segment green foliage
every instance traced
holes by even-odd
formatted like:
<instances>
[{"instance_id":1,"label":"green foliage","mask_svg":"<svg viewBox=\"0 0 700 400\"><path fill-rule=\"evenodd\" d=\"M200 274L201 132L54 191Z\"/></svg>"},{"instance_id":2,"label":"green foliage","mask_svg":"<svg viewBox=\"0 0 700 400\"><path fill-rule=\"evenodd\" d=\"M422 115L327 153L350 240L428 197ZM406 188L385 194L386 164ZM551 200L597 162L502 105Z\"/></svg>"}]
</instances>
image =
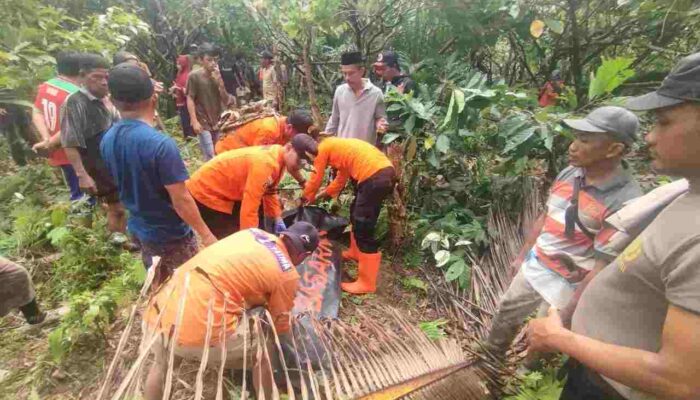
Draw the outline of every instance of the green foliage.
<instances>
[{"instance_id":1,"label":"green foliage","mask_svg":"<svg viewBox=\"0 0 700 400\"><path fill-rule=\"evenodd\" d=\"M418 325L421 330L428 338L432 340L436 340L441 339L447 337L447 335L443 328L448 322L447 320L443 319L438 319L438 320L423 322Z\"/></svg>"},{"instance_id":2,"label":"green foliage","mask_svg":"<svg viewBox=\"0 0 700 400\"><path fill-rule=\"evenodd\" d=\"M409 277L405 277L400 280L404 288L409 289L417 289L425 293L429 292L428 291L428 286L425 281L421 279L416 277L411 276Z\"/></svg>"},{"instance_id":3,"label":"green foliage","mask_svg":"<svg viewBox=\"0 0 700 400\"><path fill-rule=\"evenodd\" d=\"M472 260L471 249L473 242L464 238L470 234L472 239L480 241L485 240L485 233L472 225L468 225L475 230L469 231L465 231L463 238L455 239L454 235L450 234L435 232L428 233L424 238L421 244L422 250L430 250L436 266L445 270L444 276L448 282L457 281L462 288L468 287L470 280L471 266L467 265L465 259Z\"/></svg>"},{"instance_id":4,"label":"green foliage","mask_svg":"<svg viewBox=\"0 0 700 400\"><path fill-rule=\"evenodd\" d=\"M633 58L618 57L613 59L603 59L602 65L597 70L595 75L591 74L591 80L588 93L589 100L593 100L601 96L610 94L626 81L633 77L635 73L630 67L634 60Z\"/></svg>"},{"instance_id":5,"label":"green foliage","mask_svg":"<svg viewBox=\"0 0 700 400\"><path fill-rule=\"evenodd\" d=\"M48 338L49 342L49 352L54 362L62 362L78 341L89 339L104 339L105 330L115 317L119 309L129 303L138 292L145 279L145 270L140 261L127 253L123 253L118 260L121 269L120 274L116 275L106 282L96 292L91 290L80 292L71 296L69 304L70 310L67 315L63 318L59 327L52 331Z\"/></svg>"},{"instance_id":6,"label":"green foliage","mask_svg":"<svg viewBox=\"0 0 700 400\"><path fill-rule=\"evenodd\" d=\"M101 15L70 15L66 10L47 5L35 0L20 1L0 0L0 18L3 22L0 32L0 87L10 90L14 93L17 99L30 99L36 85L54 75L55 55L59 51L68 49L101 53L106 56L125 45L135 36L148 30L146 25L133 15L117 7L109 8Z\"/></svg>"},{"instance_id":7,"label":"green foliage","mask_svg":"<svg viewBox=\"0 0 700 400\"><path fill-rule=\"evenodd\" d=\"M524 376L523 381L516 395L506 397L505 400L555 400L559 399L565 382L558 380L556 376L557 372L556 368L549 367L542 372L537 371L531 372Z\"/></svg>"}]
</instances>

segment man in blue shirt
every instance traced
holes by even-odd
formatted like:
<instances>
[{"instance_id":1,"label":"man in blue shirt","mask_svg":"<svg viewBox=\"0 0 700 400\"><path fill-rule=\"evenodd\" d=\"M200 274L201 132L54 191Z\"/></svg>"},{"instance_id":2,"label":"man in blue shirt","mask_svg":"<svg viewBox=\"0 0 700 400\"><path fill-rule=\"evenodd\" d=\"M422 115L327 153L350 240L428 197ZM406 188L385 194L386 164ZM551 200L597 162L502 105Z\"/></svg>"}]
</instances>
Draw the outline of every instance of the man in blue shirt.
<instances>
[{"instance_id":1,"label":"man in blue shirt","mask_svg":"<svg viewBox=\"0 0 700 400\"><path fill-rule=\"evenodd\" d=\"M119 198L129 212L128 228L141 243L143 262L148 269L152 264L152 256L162 257L154 281L157 285L170 275L173 270L193 256L198 249L191 227L196 231L205 247L217 241L202 219L197 207L185 185L188 174L175 142L152 127L154 118L157 100L152 82L148 74L137 66L129 64L122 64L110 69L108 83L112 99L123 119L111 127L101 140L100 151L105 163L119 190Z\"/></svg>"}]
</instances>

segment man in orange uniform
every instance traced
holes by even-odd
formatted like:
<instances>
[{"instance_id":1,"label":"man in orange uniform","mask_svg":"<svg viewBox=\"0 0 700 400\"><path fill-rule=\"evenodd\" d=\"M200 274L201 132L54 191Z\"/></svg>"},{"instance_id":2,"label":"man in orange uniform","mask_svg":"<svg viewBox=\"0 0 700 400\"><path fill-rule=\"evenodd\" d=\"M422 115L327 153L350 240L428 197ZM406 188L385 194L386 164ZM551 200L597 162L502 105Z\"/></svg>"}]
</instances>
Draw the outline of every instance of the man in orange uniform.
<instances>
[{"instance_id":1,"label":"man in orange uniform","mask_svg":"<svg viewBox=\"0 0 700 400\"><path fill-rule=\"evenodd\" d=\"M252 229L239 232L206 248L179 268L168 282L154 295L144 315L145 343L156 340L151 350L155 353L156 361L150 369L146 383L145 398L151 400L162 398L164 380L168 361L167 355L170 345L174 346L174 352L179 358L200 359L206 343L207 327L211 325L210 349L207 361L215 364L221 362L221 344L226 346L226 365L231 368L243 368L246 353L245 366L250 369L256 360L251 360L257 346L256 337L251 338L248 319L242 317L245 310L265 306L269 311L277 333L282 341L286 341L290 326L290 316L300 277L295 267L318 248L319 234L311 224L299 221L283 232L279 238L257 229ZM256 376L257 370L268 371L267 368L254 368L254 382L257 390L271 380L270 376ZM177 320L183 298L185 302L179 328ZM170 343L170 332L178 331L177 337L173 336L174 343ZM209 305L211 301L213 318L209 322ZM161 336L152 340L154 334Z\"/></svg>"},{"instance_id":2,"label":"man in orange uniform","mask_svg":"<svg viewBox=\"0 0 700 400\"><path fill-rule=\"evenodd\" d=\"M337 198L350 178L356 183L355 197L351 205L351 218L352 228L350 249L343 253L343 258L358 261L358 279L351 283L341 283L342 290L355 294L375 293L377 276L381 261L378 242L373 236L383 201L392 193L395 182L395 171L391 162L381 151L371 144L360 139L326 138L319 145L309 135L299 134L292 139L292 145L303 158L313 161L315 170L305 187L301 203L312 203L323 198ZM326 165L338 171L336 177L318 198L316 196L325 174Z\"/></svg>"},{"instance_id":3,"label":"man in orange uniform","mask_svg":"<svg viewBox=\"0 0 700 400\"><path fill-rule=\"evenodd\" d=\"M288 117L280 116L273 116L257 119L247 123L235 129L233 133L228 134L217 142L215 149L217 155L227 151L246 147L278 144L283 145L289 142L293 136L299 133L310 133L309 130L313 125L313 120L310 114L304 110L295 110Z\"/></svg>"},{"instance_id":4,"label":"man in orange uniform","mask_svg":"<svg viewBox=\"0 0 700 400\"><path fill-rule=\"evenodd\" d=\"M296 173L300 167L299 153L289 144L284 146L278 145L248 147L223 153L206 163L195 172L187 182L187 187L198 205L202 218L215 236L221 239L241 229L259 227L260 223L259 209L262 202L264 216L275 219L275 234L285 229L281 216L282 210L278 197L275 191L286 170Z\"/></svg>"}]
</instances>

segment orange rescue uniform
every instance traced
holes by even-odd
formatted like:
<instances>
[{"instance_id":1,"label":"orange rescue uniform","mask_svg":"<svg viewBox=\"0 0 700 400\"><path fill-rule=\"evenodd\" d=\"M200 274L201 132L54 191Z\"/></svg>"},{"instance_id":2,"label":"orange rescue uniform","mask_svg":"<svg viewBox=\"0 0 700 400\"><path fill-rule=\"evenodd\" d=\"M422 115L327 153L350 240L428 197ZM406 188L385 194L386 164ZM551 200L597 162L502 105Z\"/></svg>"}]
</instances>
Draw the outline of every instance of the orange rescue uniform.
<instances>
[{"instance_id":1,"label":"orange rescue uniform","mask_svg":"<svg viewBox=\"0 0 700 400\"><path fill-rule=\"evenodd\" d=\"M221 154L227 151L246 147L277 144L284 145L289 141L285 138L286 117L278 116L271 117L261 118L250 122L235 129L235 131L226 135L217 142L215 148L216 154Z\"/></svg>"},{"instance_id":2,"label":"orange rescue uniform","mask_svg":"<svg viewBox=\"0 0 700 400\"><path fill-rule=\"evenodd\" d=\"M326 166L330 166L338 171L336 177L325 189L325 193L332 197L337 197L346 185L349 177L359 184L366 180L382 169L393 166L390 160L376 147L360 139L344 138L325 138L318 146L318 153L314 161L314 171L305 187L304 197L309 203L313 202L324 177Z\"/></svg>"},{"instance_id":3,"label":"orange rescue uniform","mask_svg":"<svg viewBox=\"0 0 700 400\"><path fill-rule=\"evenodd\" d=\"M183 317L177 344L183 346L202 346L205 342L207 327L209 301L213 298L212 346L219 343L224 332L228 335L234 332L244 309L265 306L269 311L278 333L289 332L289 319L298 286L299 276L280 238L257 229L252 229L236 233L206 248L176 270L173 276L154 296L144 314L144 320L149 329L167 334L176 323L181 297L186 296ZM185 291L184 285L188 274L190 283ZM222 318L225 314L227 320L224 327ZM268 246L277 249L276 255ZM158 322L160 310L163 314Z\"/></svg>"},{"instance_id":4,"label":"orange rescue uniform","mask_svg":"<svg viewBox=\"0 0 700 400\"><path fill-rule=\"evenodd\" d=\"M281 145L249 147L227 152L219 155L206 163L196 171L186 183L187 187L194 198L199 202L209 208L227 214L231 214L235 202L241 201L240 216L240 230L258 226L259 220L258 211L262 201L265 216L275 218L281 217L282 210L278 196L273 192L277 187L285 171L284 154L284 149Z\"/></svg>"}]
</instances>

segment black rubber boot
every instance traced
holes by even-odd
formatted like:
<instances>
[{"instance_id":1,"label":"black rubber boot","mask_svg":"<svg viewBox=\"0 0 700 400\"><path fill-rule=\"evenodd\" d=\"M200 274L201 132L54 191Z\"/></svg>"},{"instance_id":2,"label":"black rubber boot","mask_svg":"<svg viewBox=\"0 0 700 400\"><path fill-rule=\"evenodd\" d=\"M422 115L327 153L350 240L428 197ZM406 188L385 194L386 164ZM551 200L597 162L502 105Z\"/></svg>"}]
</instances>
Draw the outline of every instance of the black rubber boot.
<instances>
[{"instance_id":1,"label":"black rubber boot","mask_svg":"<svg viewBox=\"0 0 700 400\"><path fill-rule=\"evenodd\" d=\"M32 301L25 305L19 308L23 314L27 322L31 325L39 324L45 320L46 314L41 311L38 306L35 298Z\"/></svg>"}]
</instances>

